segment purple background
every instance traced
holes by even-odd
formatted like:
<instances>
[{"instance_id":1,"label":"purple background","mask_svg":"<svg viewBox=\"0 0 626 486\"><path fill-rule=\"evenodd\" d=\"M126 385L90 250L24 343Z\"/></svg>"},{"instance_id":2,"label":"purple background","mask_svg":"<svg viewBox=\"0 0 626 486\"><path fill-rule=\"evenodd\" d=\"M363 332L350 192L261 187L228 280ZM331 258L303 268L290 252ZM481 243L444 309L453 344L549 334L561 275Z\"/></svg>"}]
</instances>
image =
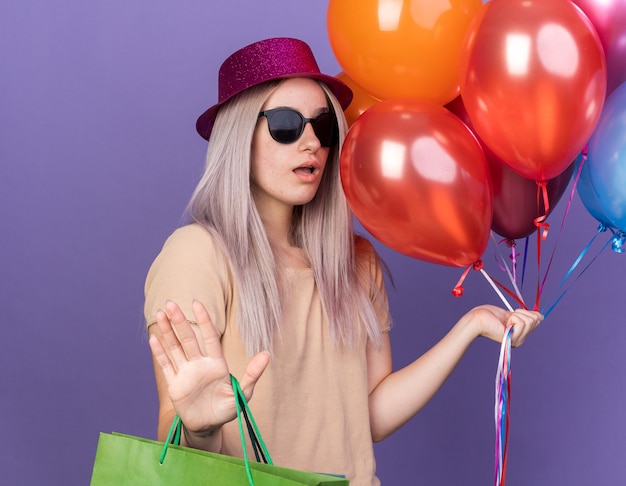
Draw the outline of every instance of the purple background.
<instances>
[{"instance_id":1,"label":"purple background","mask_svg":"<svg viewBox=\"0 0 626 486\"><path fill-rule=\"evenodd\" d=\"M316 0L155 2L145 0L100 2L24 0L0 4L0 214L1 228L0 293L1 338L0 365L0 415L4 420L0 454L0 483L7 484L83 485L89 482L99 431L114 431L154 438L157 406L150 356L142 323L143 283L146 271L167 235L181 223L183 211L202 167L206 143L194 132L195 117L216 99L216 71L226 55L247 43L271 36L297 36L310 43L324 72L340 72L330 48L325 25L326 3ZM582 485L615 483L625 477L626 420L622 411L626 396L622 355L625 339L623 273L626 256L606 251L596 260L525 346L513 352L513 388L508 485ZM493 482L494 429L493 420L494 379L499 349L498 344L479 338L432 403L400 431L376 447L379 475L385 484L487 485ZM388 288L396 326L392 334L396 367L407 363L428 348L471 306L500 300L477 271L467 276L465 296L455 300L450 293L462 270L415 261L377 245L395 276L396 289ZM554 288L595 232L596 224L575 197L562 234L559 230L569 190L550 219L553 227L544 248L544 263L557 246L548 282ZM536 258L530 254L524 293L532 303L536 278ZM485 254L486 269L496 278L505 279L494 262L494 247Z\"/></svg>"}]
</instances>

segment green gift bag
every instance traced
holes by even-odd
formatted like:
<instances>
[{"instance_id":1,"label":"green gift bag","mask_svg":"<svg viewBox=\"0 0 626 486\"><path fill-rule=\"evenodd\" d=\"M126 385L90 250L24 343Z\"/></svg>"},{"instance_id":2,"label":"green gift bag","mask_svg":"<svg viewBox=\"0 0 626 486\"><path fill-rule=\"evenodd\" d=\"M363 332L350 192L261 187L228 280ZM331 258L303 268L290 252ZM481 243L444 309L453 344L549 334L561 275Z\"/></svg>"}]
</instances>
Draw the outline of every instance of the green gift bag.
<instances>
[{"instance_id":1,"label":"green gift bag","mask_svg":"<svg viewBox=\"0 0 626 486\"><path fill-rule=\"evenodd\" d=\"M237 413L242 442L245 442L243 422L245 422L256 456L267 463L255 462L248 459L245 446L243 459L186 447L179 445L181 425L179 418L175 417L166 443L117 433L100 433L90 486L159 485L178 485L193 486L198 485L253 486L280 486L317 485L344 486L349 484L347 479L330 475L313 473L274 466L264 444L236 379L231 377L237 399Z\"/></svg>"}]
</instances>

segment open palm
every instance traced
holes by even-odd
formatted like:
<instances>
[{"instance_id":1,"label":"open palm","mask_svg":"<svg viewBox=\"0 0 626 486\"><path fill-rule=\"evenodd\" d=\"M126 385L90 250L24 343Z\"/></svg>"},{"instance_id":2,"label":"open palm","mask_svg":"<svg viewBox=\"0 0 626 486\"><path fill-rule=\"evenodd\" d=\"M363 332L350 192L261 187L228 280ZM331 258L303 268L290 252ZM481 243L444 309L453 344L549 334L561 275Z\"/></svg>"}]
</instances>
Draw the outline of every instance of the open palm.
<instances>
[{"instance_id":1,"label":"open palm","mask_svg":"<svg viewBox=\"0 0 626 486\"><path fill-rule=\"evenodd\" d=\"M169 301L166 305L167 314L161 311L157 314L157 323L161 336L152 335L150 339L151 350L165 377L171 402L184 424L187 430L200 435L208 435L236 417L236 406L230 379L229 367L224 357L219 337L204 306L198 302L194 302L193 309L197 327L190 323L176 304ZM250 398L255 384L267 365L270 357L265 353L259 353L249 363L244 376L239 380L246 396Z\"/></svg>"}]
</instances>

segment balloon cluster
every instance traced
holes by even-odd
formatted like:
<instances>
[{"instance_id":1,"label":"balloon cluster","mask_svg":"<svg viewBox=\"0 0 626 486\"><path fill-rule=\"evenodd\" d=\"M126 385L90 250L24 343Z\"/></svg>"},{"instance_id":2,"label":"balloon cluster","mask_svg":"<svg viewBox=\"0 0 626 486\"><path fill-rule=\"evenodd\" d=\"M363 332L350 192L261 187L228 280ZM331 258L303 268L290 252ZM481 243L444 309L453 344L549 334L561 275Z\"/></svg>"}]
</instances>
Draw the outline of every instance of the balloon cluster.
<instances>
[{"instance_id":1,"label":"balloon cluster","mask_svg":"<svg viewBox=\"0 0 626 486\"><path fill-rule=\"evenodd\" d=\"M547 217L569 183L583 147L589 146L587 193L591 194L600 221L623 230L626 221L626 86L620 86L626 79L626 0L458 0L452 3L428 0L328 0L327 25L331 47L343 71L339 75L356 93L346 114L350 127L341 156L342 183L349 202L360 223L375 237L396 251L430 262L453 266L472 266L486 250L491 229L509 240L524 237L536 230L536 220ZM612 94L603 111L607 91Z\"/></svg>"}]
</instances>

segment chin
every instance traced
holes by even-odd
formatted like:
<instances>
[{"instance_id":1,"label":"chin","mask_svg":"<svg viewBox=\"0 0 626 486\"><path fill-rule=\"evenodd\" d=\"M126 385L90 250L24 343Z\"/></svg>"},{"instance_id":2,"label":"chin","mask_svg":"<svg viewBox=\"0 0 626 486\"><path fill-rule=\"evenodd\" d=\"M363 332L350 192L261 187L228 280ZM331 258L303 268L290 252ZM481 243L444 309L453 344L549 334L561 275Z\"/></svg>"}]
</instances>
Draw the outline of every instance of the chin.
<instances>
[{"instance_id":1,"label":"chin","mask_svg":"<svg viewBox=\"0 0 626 486\"><path fill-rule=\"evenodd\" d=\"M301 194L300 197L295 198L294 202L294 206L300 206L305 205L309 203L314 199L316 194L317 194L317 188L316 190L306 194Z\"/></svg>"}]
</instances>

